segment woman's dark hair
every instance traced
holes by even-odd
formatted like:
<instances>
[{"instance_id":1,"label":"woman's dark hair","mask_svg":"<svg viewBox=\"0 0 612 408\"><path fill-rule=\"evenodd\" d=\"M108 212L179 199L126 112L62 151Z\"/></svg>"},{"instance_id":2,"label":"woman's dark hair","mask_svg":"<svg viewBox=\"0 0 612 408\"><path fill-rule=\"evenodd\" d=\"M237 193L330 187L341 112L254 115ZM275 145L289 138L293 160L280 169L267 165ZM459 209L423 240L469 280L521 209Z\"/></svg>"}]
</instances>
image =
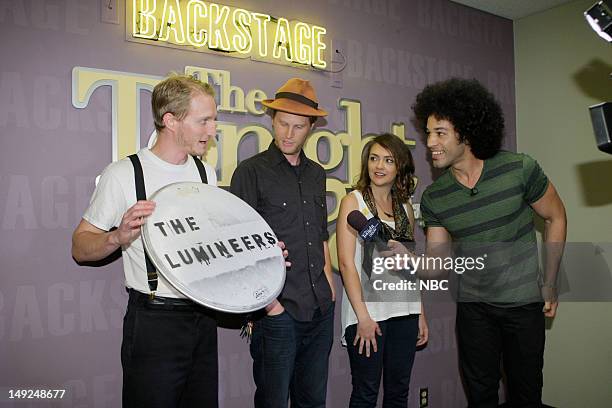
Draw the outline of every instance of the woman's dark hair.
<instances>
[{"instance_id":1,"label":"woman's dark hair","mask_svg":"<svg viewBox=\"0 0 612 408\"><path fill-rule=\"evenodd\" d=\"M447 120L452 123L460 138L459 141L469 145L474 156L482 160L492 157L500 150L504 133L504 120L501 108L493 95L479 81L455 78L426 86L416 97L416 101L412 108L416 116L418 128L425 130L428 118L432 116L439 120Z\"/></svg>"},{"instance_id":2,"label":"woman's dark hair","mask_svg":"<svg viewBox=\"0 0 612 408\"><path fill-rule=\"evenodd\" d=\"M397 174L393 188L394 188L401 202L407 202L414 191L415 183L413 178L415 169L413 159L409 147L398 137L392 134L384 133L367 142L362 152L360 176L354 188L363 193L370 185L371 181L368 170L368 162L371 149L374 144L378 144L389 151L394 158L397 170Z\"/></svg>"}]
</instances>

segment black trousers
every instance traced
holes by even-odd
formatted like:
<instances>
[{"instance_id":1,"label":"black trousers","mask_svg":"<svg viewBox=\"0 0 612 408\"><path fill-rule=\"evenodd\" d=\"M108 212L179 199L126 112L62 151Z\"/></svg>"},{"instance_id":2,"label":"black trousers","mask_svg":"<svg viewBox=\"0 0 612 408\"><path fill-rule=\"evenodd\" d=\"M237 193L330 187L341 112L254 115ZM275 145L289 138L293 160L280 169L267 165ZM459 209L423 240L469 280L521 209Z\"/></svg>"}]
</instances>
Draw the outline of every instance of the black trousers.
<instances>
[{"instance_id":1,"label":"black trousers","mask_svg":"<svg viewBox=\"0 0 612 408\"><path fill-rule=\"evenodd\" d=\"M212 311L197 305L178 305L164 304L162 300L156 304L150 304L146 295L130 289L129 303L124 321L121 357L123 369L123 407L165 408L210 407L214 408L218 406L218 368L217 345L217 325Z\"/></svg>"},{"instance_id":2,"label":"black trousers","mask_svg":"<svg viewBox=\"0 0 612 408\"><path fill-rule=\"evenodd\" d=\"M507 406L512 408L519 407L524 408L541 407L541 392L543 384L543 358L545 339L545 322L541 303L533 303L523 306L504 308L481 303L458 303L456 325L460 364L466 389L469 408L497 408L499 381L501 377L500 363L502 359L507 382Z\"/></svg>"},{"instance_id":3,"label":"black trousers","mask_svg":"<svg viewBox=\"0 0 612 408\"><path fill-rule=\"evenodd\" d=\"M392 318L378 322L383 336L376 336L378 352L371 351L370 357L366 357L365 349L362 354L357 353L359 345L353 346L357 328L356 324L348 326L345 331L345 336L351 369L352 383L352 391L349 403L349 408L376 408L381 380L383 378L383 408L407 408L411 373L415 355L418 332L418 315L411 315Z\"/></svg>"}]
</instances>

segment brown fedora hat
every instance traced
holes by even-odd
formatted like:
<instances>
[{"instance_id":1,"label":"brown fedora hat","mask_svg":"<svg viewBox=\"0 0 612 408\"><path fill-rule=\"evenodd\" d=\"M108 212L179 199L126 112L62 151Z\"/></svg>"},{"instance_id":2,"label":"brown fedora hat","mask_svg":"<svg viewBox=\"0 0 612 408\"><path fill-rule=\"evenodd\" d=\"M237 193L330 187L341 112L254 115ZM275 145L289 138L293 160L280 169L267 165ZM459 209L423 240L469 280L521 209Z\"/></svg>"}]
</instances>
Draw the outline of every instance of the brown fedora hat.
<instances>
[{"instance_id":1,"label":"brown fedora hat","mask_svg":"<svg viewBox=\"0 0 612 408\"><path fill-rule=\"evenodd\" d=\"M327 111L318 108L318 101L315 90L309 81L298 78L291 78L282 86L278 89L274 99L263 100L262 104L271 109L285 112L303 116L318 117L327 116Z\"/></svg>"}]
</instances>

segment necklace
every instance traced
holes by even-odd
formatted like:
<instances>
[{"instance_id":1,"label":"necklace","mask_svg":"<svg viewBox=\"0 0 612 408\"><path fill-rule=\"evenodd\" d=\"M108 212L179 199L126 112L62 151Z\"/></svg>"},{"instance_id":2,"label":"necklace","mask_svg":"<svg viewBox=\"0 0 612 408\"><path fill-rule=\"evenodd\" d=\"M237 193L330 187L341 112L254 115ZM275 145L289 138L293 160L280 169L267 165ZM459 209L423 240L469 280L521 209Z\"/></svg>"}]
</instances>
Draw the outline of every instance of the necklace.
<instances>
[{"instance_id":1,"label":"necklace","mask_svg":"<svg viewBox=\"0 0 612 408\"><path fill-rule=\"evenodd\" d=\"M393 213L390 213L386 211L382 208L382 206L380 206L377 204L375 205L378 207L380 207L380 208L383 213L384 214L388 217L390 218L394 218L394 217Z\"/></svg>"},{"instance_id":2,"label":"necklace","mask_svg":"<svg viewBox=\"0 0 612 408\"><path fill-rule=\"evenodd\" d=\"M376 201L372 195L372 199L374 206L377 210L378 211L379 210L389 218L393 219L395 218L394 216L393 205L391 206L392 208L391 213L387 212L382 206L382 205L377 202Z\"/></svg>"}]
</instances>

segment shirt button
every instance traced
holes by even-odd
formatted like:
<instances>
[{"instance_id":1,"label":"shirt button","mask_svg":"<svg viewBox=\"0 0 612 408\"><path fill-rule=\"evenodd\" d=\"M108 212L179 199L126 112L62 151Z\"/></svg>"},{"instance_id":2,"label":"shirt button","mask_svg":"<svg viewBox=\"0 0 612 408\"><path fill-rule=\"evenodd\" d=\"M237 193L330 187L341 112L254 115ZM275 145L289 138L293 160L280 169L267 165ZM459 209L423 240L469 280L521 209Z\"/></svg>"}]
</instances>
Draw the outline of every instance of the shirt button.
<instances>
[{"instance_id":1,"label":"shirt button","mask_svg":"<svg viewBox=\"0 0 612 408\"><path fill-rule=\"evenodd\" d=\"M286 202L282 202L284 203L281 205L286 206L287 205Z\"/></svg>"},{"instance_id":2,"label":"shirt button","mask_svg":"<svg viewBox=\"0 0 612 408\"><path fill-rule=\"evenodd\" d=\"M307 221L304 223L308 226L309 225L309 221Z\"/></svg>"},{"instance_id":3,"label":"shirt button","mask_svg":"<svg viewBox=\"0 0 612 408\"><path fill-rule=\"evenodd\" d=\"M308 245L311 246L312 246L312 242L308 242Z\"/></svg>"},{"instance_id":4,"label":"shirt button","mask_svg":"<svg viewBox=\"0 0 612 408\"><path fill-rule=\"evenodd\" d=\"M315 284L313 282L312 287L313 288L315 288Z\"/></svg>"},{"instance_id":5,"label":"shirt button","mask_svg":"<svg viewBox=\"0 0 612 408\"><path fill-rule=\"evenodd\" d=\"M310 264L310 267L313 268L314 268L314 264Z\"/></svg>"},{"instance_id":6,"label":"shirt button","mask_svg":"<svg viewBox=\"0 0 612 408\"><path fill-rule=\"evenodd\" d=\"M302 202L305 204L308 202L305 200Z\"/></svg>"}]
</instances>

